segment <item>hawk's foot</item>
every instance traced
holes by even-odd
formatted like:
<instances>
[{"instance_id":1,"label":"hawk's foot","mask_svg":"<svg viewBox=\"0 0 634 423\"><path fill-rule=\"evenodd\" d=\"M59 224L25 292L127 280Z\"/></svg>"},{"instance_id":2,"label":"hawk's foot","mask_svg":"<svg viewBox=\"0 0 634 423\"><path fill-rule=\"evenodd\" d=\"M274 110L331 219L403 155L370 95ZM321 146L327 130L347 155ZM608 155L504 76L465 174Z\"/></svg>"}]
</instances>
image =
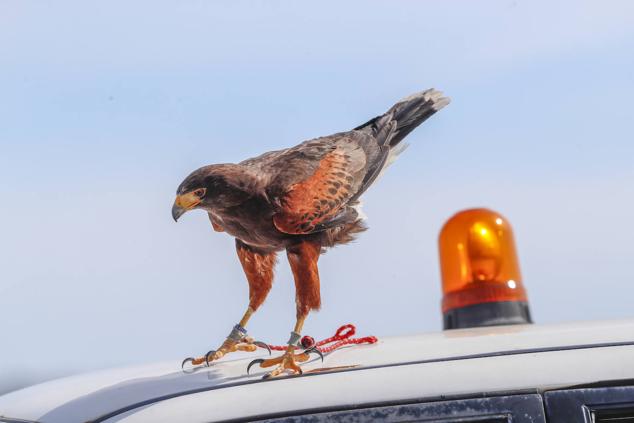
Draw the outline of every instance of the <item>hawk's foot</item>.
<instances>
[{"instance_id":1,"label":"hawk's foot","mask_svg":"<svg viewBox=\"0 0 634 423\"><path fill-rule=\"evenodd\" d=\"M266 368L276 366L273 370L263 376L263 379L277 377L282 375L303 374L302 370L298 363L302 363L308 361L312 352L320 356L323 362L323 355L319 349L315 347L305 350L300 353L295 353L293 348L288 348L282 356L270 359L257 359L252 361L247 368L248 373L253 365L258 364L262 368Z\"/></svg>"},{"instance_id":2,"label":"hawk's foot","mask_svg":"<svg viewBox=\"0 0 634 423\"><path fill-rule=\"evenodd\" d=\"M188 362L195 366L203 364L203 363L209 366L211 362L216 361L228 354L237 351L242 351L255 352L258 348L263 348L268 350L271 355L271 351L268 345L264 342L256 341L252 338L246 335L246 330L240 326L236 325L229 336L217 350L212 350L208 352L203 356L195 358L193 357L189 357L183 360L182 365L183 369Z\"/></svg>"}]
</instances>

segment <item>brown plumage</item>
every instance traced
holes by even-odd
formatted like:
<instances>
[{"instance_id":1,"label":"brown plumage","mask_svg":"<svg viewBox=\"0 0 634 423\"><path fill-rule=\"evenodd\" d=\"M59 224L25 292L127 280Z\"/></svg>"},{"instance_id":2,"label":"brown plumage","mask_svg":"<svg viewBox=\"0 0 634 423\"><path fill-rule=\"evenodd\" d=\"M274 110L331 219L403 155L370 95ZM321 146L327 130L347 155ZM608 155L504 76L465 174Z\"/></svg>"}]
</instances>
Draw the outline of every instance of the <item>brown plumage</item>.
<instances>
[{"instance_id":1,"label":"brown plumage","mask_svg":"<svg viewBox=\"0 0 634 423\"><path fill-rule=\"evenodd\" d=\"M306 141L294 147L272 152L235 164L222 164L206 166L193 172L180 184L172 211L175 221L187 210L202 209L208 213L214 230L227 233L236 238L238 256L243 267L250 287L249 306L239 325L242 329L250 317L264 301L271 287L277 251L286 250L296 284L297 321L294 332L299 333L309 311L320 307L319 280L317 264L319 254L329 247L350 242L359 233L366 229L359 211L359 198L403 148L402 139L422 122L450 102L438 91L431 89L402 99L385 113L350 131ZM235 329L222 346L204 358L192 359L194 364L217 359L231 351L256 349L250 337L236 336ZM302 361L307 357L293 354L293 347L289 346L288 352L274 363L280 366L270 374L275 376L286 371L301 371L294 361ZM263 363L264 368L272 363Z\"/></svg>"}]
</instances>

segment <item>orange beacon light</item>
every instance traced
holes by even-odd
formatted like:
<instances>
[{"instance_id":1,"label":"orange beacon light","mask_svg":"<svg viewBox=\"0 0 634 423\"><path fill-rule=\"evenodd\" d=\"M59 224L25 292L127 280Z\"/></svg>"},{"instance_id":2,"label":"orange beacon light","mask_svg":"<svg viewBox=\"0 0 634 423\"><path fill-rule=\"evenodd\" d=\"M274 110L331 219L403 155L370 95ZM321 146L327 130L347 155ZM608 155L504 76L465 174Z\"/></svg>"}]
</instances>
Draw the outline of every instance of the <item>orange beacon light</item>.
<instances>
[{"instance_id":1,"label":"orange beacon light","mask_svg":"<svg viewBox=\"0 0 634 423\"><path fill-rule=\"evenodd\" d=\"M439 235L439 248L443 296L442 305L444 329L451 329L486 326L532 323L530 315L526 292L522 283L512 230L507 220L496 212L486 209L469 209L457 213L446 222Z\"/></svg>"}]
</instances>

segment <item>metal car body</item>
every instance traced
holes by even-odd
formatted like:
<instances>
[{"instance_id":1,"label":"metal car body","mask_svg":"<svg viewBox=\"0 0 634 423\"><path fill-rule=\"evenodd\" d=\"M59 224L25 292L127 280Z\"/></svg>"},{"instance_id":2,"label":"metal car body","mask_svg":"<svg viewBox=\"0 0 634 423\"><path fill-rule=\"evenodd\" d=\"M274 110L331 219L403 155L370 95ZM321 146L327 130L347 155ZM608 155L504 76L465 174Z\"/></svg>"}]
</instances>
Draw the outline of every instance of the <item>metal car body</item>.
<instances>
[{"instance_id":1,"label":"metal car body","mask_svg":"<svg viewBox=\"0 0 634 423\"><path fill-rule=\"evenodd\" d=\"M326 355L323 363L317 358L304 366L305 375L262 380L263 370L247 375L246 368L253 356L183 371L177 361L139 367L110 370L56 380L0 396L0 422L35 421L45 423L102 422L126 422L299 421L352 421L515 422L634 422L634 320L552 325L516 325L452 330L414 336L386 338L373 345L347 347ZM630 416L632 420L623 420L618 413ZM622 420L609 420L609 413Z\"/></svg>"}]
</instances>

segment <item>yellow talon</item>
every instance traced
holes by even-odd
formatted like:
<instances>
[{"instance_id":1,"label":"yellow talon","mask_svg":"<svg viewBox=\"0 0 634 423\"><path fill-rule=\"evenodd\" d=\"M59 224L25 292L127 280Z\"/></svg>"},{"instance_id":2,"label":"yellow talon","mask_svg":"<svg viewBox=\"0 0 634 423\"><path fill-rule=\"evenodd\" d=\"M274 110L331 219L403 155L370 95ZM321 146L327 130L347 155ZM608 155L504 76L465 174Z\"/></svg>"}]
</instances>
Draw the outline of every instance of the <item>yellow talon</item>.
<instances>
[{"instance_id":1,"label":"yellow talon","mask_svg":"<svg viewBox=\"0 0 634 423\"><path fill-rule=\"evenodd\" d=\"M187 359L183 362L183 366L188 362L195 366L203 364L209 365L211 362L216 361L228 354L236 351L253 352L258 351L258 343L251 338L245 338L241 341L237 343L234 339L227 338L218 350L210 350L205 356ZM260 344L264 344L260 342Z\"/></svg>"},{"instance_id":2,"label":"yellow talon","mask_svg":"<svg viewBox=\"0 0 634 423\"><path fill-rule=\"evenodd\" d=\"M303 373L300 367L297 363L301 363L309 360L309 354L304 352L297 354L290 350L287 350L284 354L278 357L266 360L262 359L255 360L249 365L249 369L253 364L258 364L262 368L269 368L277 365L277 367L263 377L265 378L276 377L284 373L301 374Z\"/></svg>"}]
</instances>

